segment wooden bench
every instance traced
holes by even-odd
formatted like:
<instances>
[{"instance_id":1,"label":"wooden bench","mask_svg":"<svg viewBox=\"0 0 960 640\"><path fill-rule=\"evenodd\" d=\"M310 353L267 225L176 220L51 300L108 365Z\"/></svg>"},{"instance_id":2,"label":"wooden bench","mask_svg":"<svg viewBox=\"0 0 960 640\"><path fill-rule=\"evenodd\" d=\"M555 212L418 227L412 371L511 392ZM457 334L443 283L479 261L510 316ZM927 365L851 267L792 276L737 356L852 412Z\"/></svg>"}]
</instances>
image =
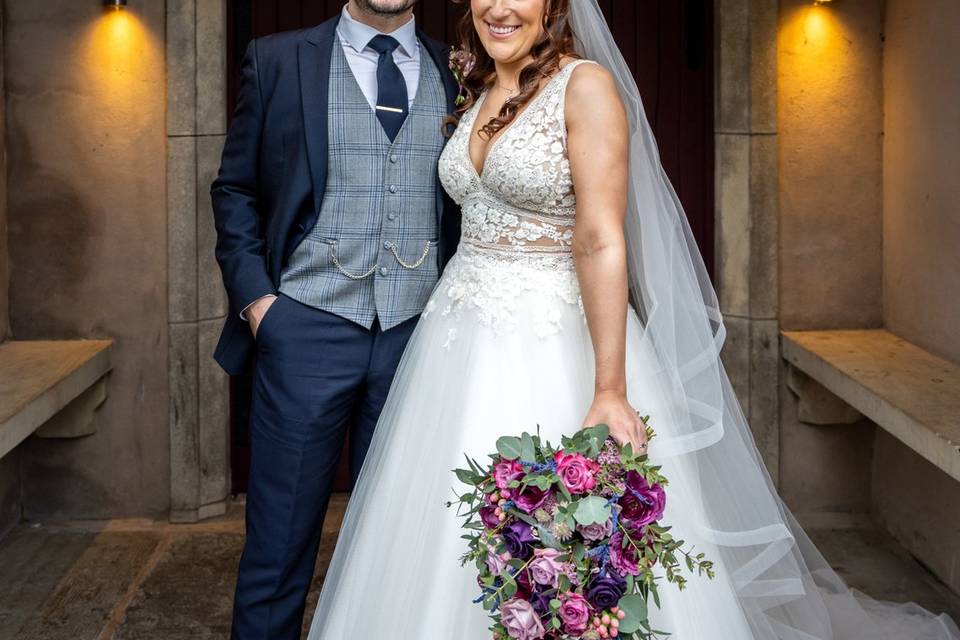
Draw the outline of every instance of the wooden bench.
<instances>
[{"instance_id":1,"label":"wooden bench","mask_svg":"<svg viewBox=\"0 0 960 640\"><path fill-rule=\"evenodd\" d=\"M835 331L786 331L781 334L782 353L788 363L900 440L906 445L955 479L960 481L960 367L938 357L885 330L839 330Z\"/></svg>"},{"instance_id":2,"label":"wooden bench","mask_svg":"<svg viewBox=\"0 0 960 640\"><path fill-rule=\"evenodd\" d=\"M110 355L112 340L73 340L69 341L10 341L0 345L0 459L33 433L47 437L79 437L93 432L93 412L106 398L106 374L111 370Z\"/></svg>"}]
</instances>

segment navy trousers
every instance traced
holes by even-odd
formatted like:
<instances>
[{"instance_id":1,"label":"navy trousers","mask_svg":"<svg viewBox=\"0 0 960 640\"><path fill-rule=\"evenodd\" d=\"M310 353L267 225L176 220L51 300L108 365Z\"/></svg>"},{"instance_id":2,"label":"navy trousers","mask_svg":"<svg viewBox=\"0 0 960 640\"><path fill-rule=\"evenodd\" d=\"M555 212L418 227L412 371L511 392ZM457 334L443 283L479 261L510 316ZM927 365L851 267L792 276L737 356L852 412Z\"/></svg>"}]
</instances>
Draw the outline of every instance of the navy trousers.
<instances>
[{"instance_id":1,"label":"navy trousers","mask_svg":"<svg viewBox=\"0 0 960 640\"><path fill-rule=\"evenodd\" d=\"M350 433L350 468L354 482L357 478L399 361L416 323L416 318L384 332L376 324L369 330L337 316L313 308L281 295L264 317L257 334L258 351L251 412L251 464L246 510L246 542L241 560L235 598L232 636L233 640L295 640L300 638L305 601L313 576L323 521L345 437Z\"/></svg>"}]
</instances>

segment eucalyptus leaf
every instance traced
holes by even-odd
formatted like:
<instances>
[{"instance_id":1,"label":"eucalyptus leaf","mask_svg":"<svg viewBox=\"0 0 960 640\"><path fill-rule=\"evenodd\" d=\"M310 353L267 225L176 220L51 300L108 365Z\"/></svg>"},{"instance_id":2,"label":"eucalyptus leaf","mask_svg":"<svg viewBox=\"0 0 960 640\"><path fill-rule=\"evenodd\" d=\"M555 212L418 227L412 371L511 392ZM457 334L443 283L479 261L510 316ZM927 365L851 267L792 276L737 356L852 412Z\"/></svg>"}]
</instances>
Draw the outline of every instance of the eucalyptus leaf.
<instances>
[{"instance_id":1,"label":"eucalyptus leaf","mask_svg":"<svg viewBox=\"0 0 960 640\"><path fill-rule=\"evenodd\" d=\"M602 524L607 522L611 515L611 507L605 498L598 496L588 496L578 501L574 517L578 524L582 526L587 526L593 524Z\"/></svg>"},{"instance_id":2,"label":"eucalyptus leaf","mask_svg":"<svg viewBox=\"0 0 960 640\"><path fill-rule=\"evenodd\" d=\"M620 622L619 629L621 634L628 634L633 633L641 629L647 621L648 617L647 604L641 595L637 594L631 594L620 599L618 606L626 615Z\"/></svg>"},{"instance_id":3,"label":"eucalyptus leaf","mask_svg":"<svg viewBox=\"0 0 960 640\"><path fill-rule=\"evenodd\" d=\"M524 461L535 461L536 453L535 445L532 437L529 433L524 432L521 437L521 446L520 459Z\"/></svg>"},{"instance_id":4,"label":"eucalyptus leaf","mask_svg":"<svg viewBox=\"0 0 960 640\"><path fill-rule=\"evenodd\" d=\"M520 438L509 436L505 436L498 439L496 445L497 451L503 459L508 461L517 460L521 455L521 442Z\"/></svg>"}]
</instances>

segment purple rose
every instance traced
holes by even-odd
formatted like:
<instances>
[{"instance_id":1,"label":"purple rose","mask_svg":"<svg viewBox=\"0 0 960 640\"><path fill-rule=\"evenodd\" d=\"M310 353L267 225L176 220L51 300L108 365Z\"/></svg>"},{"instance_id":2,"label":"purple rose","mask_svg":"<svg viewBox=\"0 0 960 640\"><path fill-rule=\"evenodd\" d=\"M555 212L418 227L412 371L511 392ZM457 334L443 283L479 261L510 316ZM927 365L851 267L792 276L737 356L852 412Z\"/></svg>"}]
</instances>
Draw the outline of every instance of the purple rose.
<instances>
[{"instance_id":1,"label":"purple rose","mask_svg":"<svg viewBox=\"0 0 960 640\"><path fill-rule=\"evenodd\" d=\"M623 575L637 575L640 573L639 568L639 559L638 554L633 545L628 543L626 548L623 548L624 533L618 531L611 539L609 544L610 558L610 563L617 571Z\"/></svg>"},{"instance_id":2,"label":"purple rose","mask_svg":"<svg viewBox=\"0 0 960 640\"><path fill-rule=\"evenodd\" d=\"M507 554L499 555L493 546L489 546L486 562L488 569L492 575L498 576L501 575L507 566L507 562L510 558Z\"/></svg>"},{"instance_id":3,"label":"purple rose","mask_svg":"<svg viewBox=\"0 0 960 640\"><path fill-rule=\"evenodd\" d=\"M528 567L533 581L540 585L553 587L557 587L558 577L562 572L564 568L564 564L556 559L562 554L555 549L549 548L537 549L533 552L535 557L530 563Z\"/></svg>"},{"instance_id":4,"label":"purple rose","mask_svg":"<svg viewBox=\"0 0 960 640\"><path fill-rule=\"evenodd\" d=\"M513 495L513 502L524 512L529 514L534 512L544 504L549 494L548 492L532 486L528 486L521 491Z\"/></svg>"},{"instance_id":5,"label":"purple rose","mask_svg":"<svg viewBox=\"0 0 960 640\"><path fill-rule=\"evenodd\" d=\"M480 508L479 513L480 518L487 529L494 529L498 527L500 523L499 517L496 514L496 508L492 506L485 506Z\"/></svg>"},{"instance_id":6,"label":"purple rose","mask_svg":"<svg viewBox=\"0 0 960 640\"><path fill-rule=\"evenodd\" d=\"M558 614L563 623L563 628L566 633L575 636L581 635L587 628L590 615L590 608L588 602L580 595L576 593L569 593L563 599Z\"/></svg>"},{"instance_id":7,"label":"purple rose","mask_svg":"<svg viewBox=\"0 0 960 640\"><path fill-rule=\"evenodd\" d=\"M586 526L578 525L577 529L584 539L591 542L595 542L603 539L611 535L613 530L613 523L612 519L608 519L605 523L594 523Z\"/></svg>"},{"instance_id":8,"label":"purple rose","mask_svg":"<svg viewBox=\"0 0 960 640\"><path fill-rule=\"evenodd\" d=\"M530 525L521 521L517 521L506 527L502 531L502 535L507 551L515 558L526 560L532 553L531 543L536 541Z\"/></svg>"},{"instance_id":9,"label":"purple rose","mask_svg":"<svg viewBox=\"0 0 960 640\"><path fill-rule=\"evenodd\" d=\"M657 484L651 486L644 477L633 471L629 471L626 478L626 491L619 501L621 508L621 518L634 528L638 529L657 521L663 516L666 500L666 495L661 485Z\"/></svg>"},{"instance_id":10,"label":"purple rose","mask_svg":"<svg viewBox=\"0 0 960 640\"><path fill-rule=\"evenodd\" d=\"M621 577L610 573L595 577L589 584L587 588L586 596L589 601L596 609L600 610L609 609L618 605L626 590L626 581Z\"/></svg>"},{"instance_id":11,"label":"purple rose","mask_svg":"<svg viewBox=\"0 0 960 640\"><path fill-rule=\"evenodd\" d=\"M529 601L515 598L503 604L501 608L501 623L505 628L512 640L541 640L546 633L540 618Z\"/></svg>"},{"instance_id":12,"label":"purple rose","mask_svg":"<svg viewBox=\"0 0 960 640\"><path fill-rule=\"evenodd\" d=\"M529 598L528 598L535 610L541 617L550 613L550 602L553 597L538 590L536 590L530 594Z\"/></svg>"}]
</instances>

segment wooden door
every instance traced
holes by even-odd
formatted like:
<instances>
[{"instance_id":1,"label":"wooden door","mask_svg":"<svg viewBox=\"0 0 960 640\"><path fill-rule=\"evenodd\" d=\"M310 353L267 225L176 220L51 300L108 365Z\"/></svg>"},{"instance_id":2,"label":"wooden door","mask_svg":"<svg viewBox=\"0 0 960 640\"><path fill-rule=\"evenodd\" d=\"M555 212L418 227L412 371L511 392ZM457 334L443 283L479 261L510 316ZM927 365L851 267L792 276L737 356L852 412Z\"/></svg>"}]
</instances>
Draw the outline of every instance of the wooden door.
<instances>
[{"instance_id":1,"label":"wooden door","mask_svg":"<svg viewBox=\"0 0 960 640\"><path fill-rule=\"evenodd\" d=\"M684 206L690 225L712 276L714 255L713 96L713 0L599 0L616 39L636 79L658 142L663 164ZM238 88L239 64L250 38L282 31L312 26L334 15L342 9L345 0L228 0L228 112L232 114ZM232 382L233 429L232 450L234 491L245 491L248 471L247 426L249 412L250 380L240 377ZM420 0L416 8L418 24L431 36L445 42L456 43L457 22L469 3L446 0ZM346 470L341 468L337 488L346 488Z\"/></svg>"}]
</instances>

